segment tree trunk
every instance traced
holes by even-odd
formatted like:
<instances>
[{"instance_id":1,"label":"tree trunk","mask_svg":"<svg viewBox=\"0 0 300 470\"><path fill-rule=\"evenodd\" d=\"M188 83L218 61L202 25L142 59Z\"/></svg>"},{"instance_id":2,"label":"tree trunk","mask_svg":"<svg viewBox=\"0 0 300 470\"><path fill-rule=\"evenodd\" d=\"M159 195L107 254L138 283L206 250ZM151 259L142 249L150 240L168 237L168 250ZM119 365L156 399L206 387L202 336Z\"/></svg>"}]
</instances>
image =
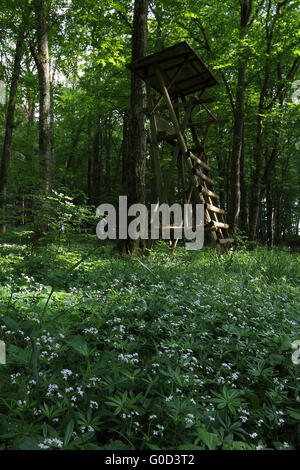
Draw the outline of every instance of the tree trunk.
<instances>
[{"instance_id":1,"label":"tree trunk","mask_svg":"<svg viewBox=\"0 0 300 470\"><path fill-rule=\"evenodd\" d=\"M270 85L269 83L271 75L271 54L273 45L275 26L282 12L282 7L286 5L286 1L277 3L275 15L273 19L271 14L272 8L272 1L270 0L268 2L266 20L266 49L265 53L266 59L264 69L264 77L262 87L260 93L260 97L257 112L257 125L256 142L254 150L254 156L255 170L254 174L251 194L250 213L250 218L249 239L255 241L259 214L259 209L263 178L262 172L263 168L262 162L263 144L263 123L265 108L265 103ZM279 62L277 71L278 75L278 80L282 81L281 70L281 65ZM278 96L281 107L283 106L283 90L281 90ZM290 73L292 73L294 69L292 66ZM269 105L267 109L271 106Z\"/></svg>"},{"instance_id":2,"label":"tree trunk","mask_svg":"<svg viewBox=\"0 0 300 470\"><path fill-rule=\"evenodd\" d=\"M88 145L87 143L88 149L88 159L87 178L87 190L88 204L91 205L92 203L92 145L91 126L89 125L87 126L88 130ZM88 125L90 122L90 116L88 119Z\"/></svg>"},{"instance_id":3,"label":"tree trunk","mask_svg":"<svg viewBox=\"0 0 300 470\"><path fill-rule=\"evenodd\" d=\"M254 170L253 178L251 195L250 208L250 216L249 239L253 242L256 238L256 234L258 222L259 210L260 198L261 194L262 176L262 147L263 125L262 115L263 109L264 95L261 95L261 102L259 106L257 120L257 129L256 142L254 152L255 172Z\"/></svg>"},{"instance_id":4,"label":"tree trunk","mask_svg":"<svg viewBox=\"0 0 300 470\"><path fill-rule=\"evenodd\" d=\"M111 116L109 116L107 123L107 128L108 126L106 137L106 142L105 149L106 147L105 158L105 185L104 183L106 195L107 194L108 196L111 190L111 157L112 137L113 129L112 127L113 125Z\"/></svg>"},{"instance_id":5,"label":"tree trunk","mask_svg":"<svg viewBox=\"0 0 300 470\"><path fill-rule=\"evenodd\" d=\"M240 178L240 166L242 147L243 135L244 115L246 84L246 78L248 59L248 45L247 40L248 30L250 26L250 20L253 7L253 0L244 0L241 2L241 11L240 15L241 19L240 26L240 38L243 43L243 48L238 66L238 73L236 95L234 110L232 151L231 170L231 189L230 194L229 223L231 231L234 232L239 219L241 199Z\"/></svg>"},{"instance_id":6,"label":"tree trunk","mask_svg":"<svg viewBox=\"0 0 300 470\"><path fill-rule=\"evenodd\" d=\"M51 156L52 178L55 178L54 170L55 166L55 133L54 135L55 128L55 118L53 110L51 110L50 115L51 137L50 135L51 147Z\"/></svg>"},{"instance_id":7,"label":"tree trunk","mask_svg":"<svg viewBox=\"0 0 300 470\"><path fill-rule=\"evenodd\" d=\"M127 192L126 191L127 185L127 165L129 149L128 144L128 136L129 132L128 128L129 122L129 114L128 110L124 110L123 121L123 129L122 150L121 149L122 156L122 181L123 191Z\"/></svg>"},{"instance_id":8,"label":"tree trunk","mask_svg":"<svg viewBox=\"0 0 300 470\"><path fill-rule=\"evenodd\" d=\"M145 182L146 152L146 130L144 109L146 105L146 89L145 82L139 78L136 74L131 73L131 95L128 142L128 155L126 177L126 183L128 202L128 207L133 204L138 203L145 204ZM134 9L134 16L132 36L132 54L131 58L132 62L145 56L146 52L147 36L147 20L149 0L135 0ZM138 240L128 240L127 249L132 252L136 251L141 242Z\"/></svg>"},{"instance_id":9,"label":"tree trunk","mask_svg":"<svg viewBox=\"0 0 300 470\"><path fill-rule=\"evenodd\" d=\"M48 44L47 16L46 11L46 2L43 0L35 0L34 4L36 20L37 46L38 50L34 56L38 71L39 85L39 156L40 168L41 188L44 195L49 194L51 186L51 109L50 86L50 68Z\"/></svg>"},{"instance_id":10,"label":"tree trunk","mask_svg":"<svg viewBox=\"0 0 300 470\"><path fill-rule=\"evenodd\" d=\"M238 70L238 79L236 97L236 101L234 113L233 136L231 168L231 187L230 196L229 219L229 224L232 231L234 232L238 223L240 211L241 194L240 185L240 166L242 147L242 137L244 118L245 88L246 80L247 60L241 60Z\"/></svg>"},{"instance_id":11,"label":"tree trunk","mask_svg":"<svg viewBox=\"0 0 300 470\"><path fill-rule=\"evenodd\" d=\"M243 139L242 144L241 158L240 167L240 178L241 200L241 209L240 213L241 225L241 229L244 233L248 233L249 227L248 213L247 196L247 187L245 173L245 154L244 149L245 151L244 136L244 128L242 138Z\"/></svg>"},{"instance_id":12,"label":"tree trunk","mask_svg":"<svg viewBox=\"0 0 300 470\"><path fill-rule=\"evenodd\" d=\"M93 152L92 168L91 183L92 181L91 188L91 200L92 204L98 206L100 202L100 175L102 170L101 165L102 162L100 150L100 118L99 116L95 119L94 126Z\"/></svg>"},{"instance_id":13,"label":"tree trunk","mask_svg":"<svg viewBox=\"0 0 300 470\"><path fill-rule=\"evenodd\" d=\"M13 133L15 109L18 85L21 68L23 36L23 32L20 31L16 44L14 63L10 88L8 105L6 119L6 125L5 134L2 153L0 175L0 232L5 235L6 231L6 222L5 218L6 206L6 192L8 172L10 158L12 138Z\"/></svg>"},{"instance_id":14,"label":"tree trunk","mask_svg":"<svg viewBox=\"0 0 300 470\"><path fill-rule=\"evenodd\" d=\"M83 117L79 123L75 133L72 137L70 145L70 150L68 158L65 165L65 171L64 175L62 179L62 184L65 185L66 183L66 179L70 168L73 162L74 158L76 154L76 150L80 137L81 134L83 130L83 125L84 127L86 117L84 115Z\"/></svg>"},{"instance_id":15,"label":"tree trunk","mask_svg":"<svg viewBox=\"0 0 300 470\"><path fill-rule=\"evenodd\" d=\"M267 213L267 230L268 246L272 248L274 245L274 211L272 198L271 185L269 181L266 188L266 193Z\"/></svg>"}]
</instances>

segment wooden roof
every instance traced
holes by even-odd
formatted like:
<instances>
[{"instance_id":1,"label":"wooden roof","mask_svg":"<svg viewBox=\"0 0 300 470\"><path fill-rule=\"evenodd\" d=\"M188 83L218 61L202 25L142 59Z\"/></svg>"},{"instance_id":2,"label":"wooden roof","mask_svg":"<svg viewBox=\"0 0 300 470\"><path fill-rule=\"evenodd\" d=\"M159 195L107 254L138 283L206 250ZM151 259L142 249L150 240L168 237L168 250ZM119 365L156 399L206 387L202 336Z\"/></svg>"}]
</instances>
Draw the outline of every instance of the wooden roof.
<instances>
[{"instance_id":1,"label":"wooden roof","mask_svg":"<svg viewBox=\"0 0 300 470\"><path fill-rule=\"evenodd\" d=\"M200 58L187 41L185 41L175 45L126 65L126 67L136 74L145 81L149 77L151 87L160 93L160 86L155 71L155 67L159 66L165 79L167 87L173 78L174 82L170 88L169 93L171 97L186 95L200 91L215 85L219 83L208 69Z\"/></svg>"}]
</instances>

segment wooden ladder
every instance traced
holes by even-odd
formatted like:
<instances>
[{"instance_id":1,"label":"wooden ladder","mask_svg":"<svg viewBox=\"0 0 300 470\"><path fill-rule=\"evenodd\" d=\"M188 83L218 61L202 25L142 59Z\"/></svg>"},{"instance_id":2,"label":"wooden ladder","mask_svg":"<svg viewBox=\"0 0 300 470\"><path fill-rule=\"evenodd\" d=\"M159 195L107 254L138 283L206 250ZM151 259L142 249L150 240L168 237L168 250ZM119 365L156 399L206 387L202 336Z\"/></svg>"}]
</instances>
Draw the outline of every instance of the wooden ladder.
<instances>
[{"instance_id":1,"label":"wooden ladder","mask_svg":"<svg viewBox=\"0 0 300 470\"><path fill-rule=\"evenodd\" d=\"M228 233L229 225L224 220L224 210L219 207L219 196L213 190L214 186L214 182L206 173L212 169L201 159L202 155L196 156L188 147L184 131L185 126L181 126L180 124L162 74L158 66L155 71L160 84L161 90L169 112L171 121L174 127L174 131L179 149L186 161L190 171L191 181L196 190L201 204L204 204L205 228L209 233L214 246L219 249L220 245L225 246L230 246L235 240L228 237ZM216 200L215 205L211 200ZM199 181L201 179L201 185Z\"/></svg>"},{"instance_id":2,"label":"wooden ladder","mask_svg":"<svg viewBox=\"0 0 300 470\"><path fill-rule=\"evenodd\" d=\"M205 154L202 152L198 158L191 150L187 150L186 157L190 170L192 179L194 186L198 193L200 202L204 204L205 216L205 230L209 231L212 240L215 246L216 245L230 246L234 241L234 239L228 237L228 233L229 225L225 221L224 214L225 216L225 211L221 209L219 204L220 198L214 191L214 181L206 174L212 169L199 157Z\"/></svg>"}]
</instances>

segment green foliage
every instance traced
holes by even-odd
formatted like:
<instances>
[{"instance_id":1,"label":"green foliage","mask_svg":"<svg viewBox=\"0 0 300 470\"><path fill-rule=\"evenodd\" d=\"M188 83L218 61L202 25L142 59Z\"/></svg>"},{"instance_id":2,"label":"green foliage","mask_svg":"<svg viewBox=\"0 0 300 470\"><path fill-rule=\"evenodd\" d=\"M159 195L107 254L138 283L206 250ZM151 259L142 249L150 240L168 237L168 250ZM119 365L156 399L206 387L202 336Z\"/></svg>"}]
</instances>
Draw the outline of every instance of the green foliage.
<instances>
[{"instance_id":1,"label":"green foliage","mask_svg":"<svg viewBox=\"0 0 300 470\"><path fill-rule=\"evenodd\" d=\"M30 256L29 248L19 243L0 245L0 338L7 344L7 364L0 366L0 435L3 449L104 449L108 450L137 449L201 449L218 450L297 449L300 435L298 406L299 396L298 366L292 363L292 342L299 338L299 292L297 286L299 275L299 259L279 250L275 252L259 248L250 253L243 250L218 258L214 252L207 249L192 254L180 248L173 257L162 243L141 264L132 259L112 257L110 244L91 254L92 247L99 247L99 241L92 242L87 235L80 244L57 245Z\"/></svg>"},{"instance_id":2,"label":"green foliage","mask_svg":"<svg viewBox=\"0 0 300 470\"><path fill-rule=\"evenodd\" d=\"M79 205L74 204L74 197L69 196L65 193L52 190L50 195L45 196L39 193L27 196L32 202L32 214L34 231L32 235L33 247L35 244L36 238L36 234L40 234L40 228L42 224L46 227L46 231L37 240L39 244L61 241L67 240L72 234L76 234L82 231L88 231L90 226L95 226L97 220L94 208L83 204Z\"/></svg>"}]
</instances>

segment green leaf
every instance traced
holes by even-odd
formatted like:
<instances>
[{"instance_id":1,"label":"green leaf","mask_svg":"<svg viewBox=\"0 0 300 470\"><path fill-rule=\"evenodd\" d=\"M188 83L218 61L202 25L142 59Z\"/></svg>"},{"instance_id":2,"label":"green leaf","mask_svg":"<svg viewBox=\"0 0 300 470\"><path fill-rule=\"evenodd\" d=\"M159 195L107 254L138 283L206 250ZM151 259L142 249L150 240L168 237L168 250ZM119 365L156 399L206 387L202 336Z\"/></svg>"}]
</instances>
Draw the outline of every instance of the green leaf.
<instances>
[{"instance_id":1,"label":"green leaf","mask_svg":"<svg viewBox=\"0 0 300 470\"><path fill-rule=\"evenodd\" d=\"M260 406L260 401L259 396L255 393L249 390L245 392L245 397L249 399L253 408L258 409Z\"/></svg>"},{"instance_id":2,"label":"green leaf","mask_svg":"<svg viewBox=\"0 0 300 470\"><path fill-rule=\"evenodd\" d=\"M64 446L67 446L71 439L74 428L74 421L75 420L71 419L68 424L65 431L64 442Z\"/></svg>"},{"instance_id":3,"label":"green leaf","mask_svg":"<svg viewBox=\"0 0 300 470\"><path fill-rule=\"evenodd\" d=\"M88 356L88 348L87 344L83 338L79 336L74 336L65 342L80 354L86 357Z\"/></svg>"},{"instance_id":4,"label":"green leaf","mask_svg":"<svg viewBox=\"0 0 300 470\"><path fill-rule=\"evenodd\" d=\"M291 417L300 422L300 413L296 411L291 409L287 409L287 412Z\"/></svg>"},{"instance_id":5,"label":"green leaf","mask_svg":"<svg viewBox=\"0 0 300 470\"><path fill-rule=\"evenodd\" d=\"M273 366L278 365L279 365L283 362L284 358L284 356L283 355L275 354L277 353L273 354L272 354L269 356L270 362Z\"/></svg>"},{"instance_id":6,"label":"green leaf","mask_svg":"<svg viewBox=\"0 0 300 470\"><path fill-rule=\"evenodd\" d=\"M204 450L204 447L203 446L199 446L195 444L183 444L178 447L179 450Z\"/></svg>"},{"instance_id":7,"label":"green leaf","mask_svg":"<svg viewBox=\"0 0 300 470\"><path fill-rule=\"evenodd\" d=\"M208 432L204 429L202 428L197 430L197 435L198 437L196 441L198 444L199 440L203 442L209 449L210 450L215 450L218 445L220 444L220 440L217 435Z\"/></svg>"},{"instance_id":8,"label":"green leaf","mask_svg":"<svg viewBox=\"0 0 300 470\"><path fill-rule=\"evenodd\" d=\"M26 350L12 344L8 346L7 353L7 363L9 364L28 365L31 357L31 352L29 348L26 349Z\"/></svg>"},{"instance_id":9,"label":"green leaf","mask_svg":"<svg viewBox=\"0 0 300 470\"><path fill-rule=\"evenodd\" d=\"M122 441L118 440L114 440L116 441L111 440L110 443L102 447L101 446L101 450L132 450L132 447L129 446L125 444Z\"/></svg>"},{"instance_id":10,"label":"green leaf","mask_svg":"<svg viewBox=\"0 0 300 470\"><path fill-rule=\"evenodd\" d=\"M291 341L289 337L287 336L283 336L281 339L281 343L280 350L283 351L288 351L290 349L291 345Z\"/></svg>"},{"instance_id":11,"label":"green leaf","mask_svg":"<svg viewBox=\"0 0 300 470\"><path fill-rule=\"evenodd\" d=\"M40 450L39 446L38 445L38 441L36 438L32 437L28 437L20 444L19 449L22 450Z\"/></svg>"},{"instance_id":12,"label":"green leaf","mask_svg":"<svg viewBox=\"0 0 300 470\"><path fill-rule=\"evenodd\" d=\"M162 449L158 446L154 444L148 443L147 442L147 447L152 450L160 450Z\"/></svg>"},{"instance_id":13,"label":"green leaf","mask_svg":"<svg viewBox=\"0 0 300 470\"><path fill-rule=\"evenodd\" d=\"M38 374L38 351L36 342L34 338L32 336L31 340L32 346L32 363L33 373L33 377L36 382L38 382L39 375Z\"/></svg>"},{"instance_id":14,"label":"green leaf","mask_svg":"<svg viewBox=\"0 0 300 470\"><path fill-rule=\"evenodd\" d=\"M88 442L88 441L92 440L95 435L95 433L94 431L90 431L85 433L84 433L75 438L70 445L75 444L73 445L84 444Z\"/></svg>"},{"instance_id":15,"label":"green leaf","mask_svg":"<svg viewBox=\"0 0 300 470\"><path fill-rule=\"evenodd\" d=\"M6 325L10 329L14 331L16 331L20 329L20 326L15 320L8 316L5 316L3 319L3 321Z\"/></svg>"},{"instance_id":16,"label":"green leaf","mask_svg":"<svg viewBox=\"0 0 300 470\"><path fill-rule=\"evenodd\" d=\"M255 450L256 446L255 445L251 445L241 441L233 441L231 442L227 442L223 443L222 450Z\"/></svg>"}]
</instances>

